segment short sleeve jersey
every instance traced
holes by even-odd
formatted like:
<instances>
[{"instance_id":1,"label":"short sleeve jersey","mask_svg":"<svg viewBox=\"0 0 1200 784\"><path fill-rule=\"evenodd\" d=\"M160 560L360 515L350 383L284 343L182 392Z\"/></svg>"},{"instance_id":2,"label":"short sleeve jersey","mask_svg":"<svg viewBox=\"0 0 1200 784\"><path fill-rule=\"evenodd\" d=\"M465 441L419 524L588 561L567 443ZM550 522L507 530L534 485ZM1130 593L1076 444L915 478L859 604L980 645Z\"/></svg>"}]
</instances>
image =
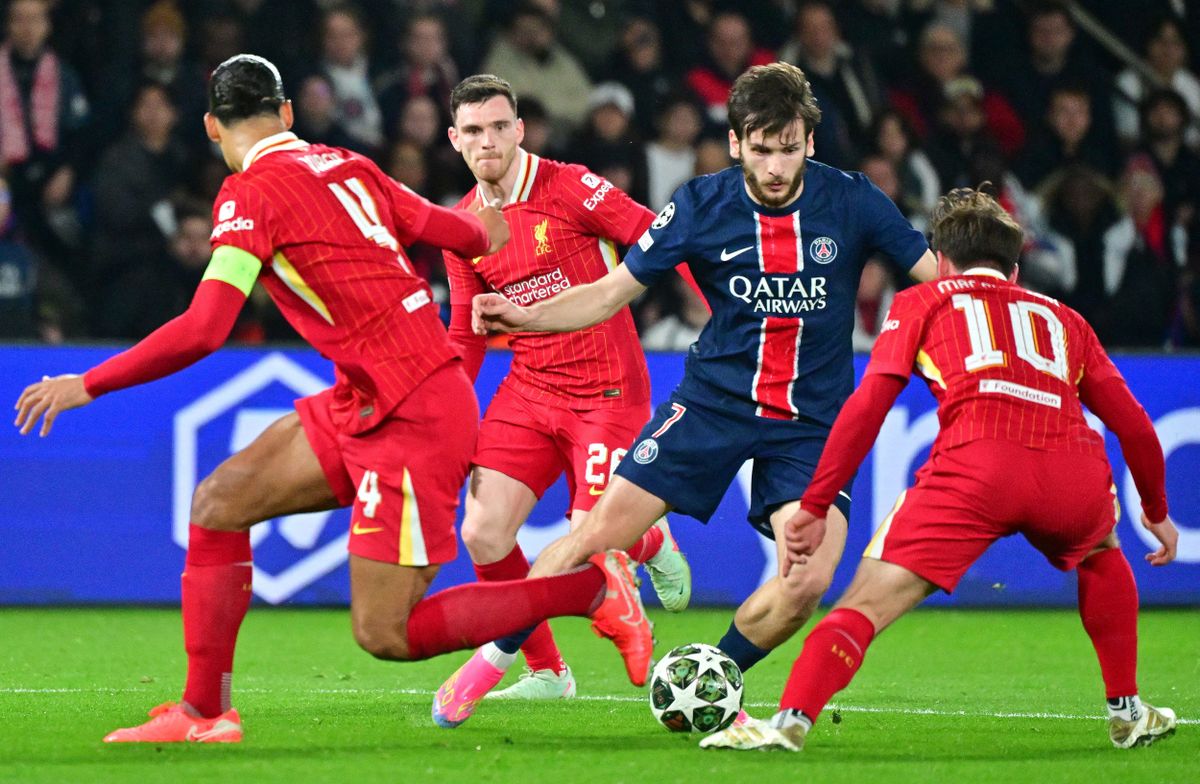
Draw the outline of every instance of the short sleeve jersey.
<instances>
[{"instance_id":1,"label":"short sleeve jersey","mask_svg":"<svg viewBox=\"0 0 1200 784\"><path fill-rule=\"evenodd\" d=\"M913 229L892 202L862 174L846 172L809 160L800 198L784 209L771 209L754 202L746 192L742 173L738 166L684 183L624 259L629 271L647 287L685 258L710 305L713 315L689 353L686 373L678 391L683 396L706 401L718 396L729 405L745 405L766 418L805 420L829 427L854 386L852 336L857 291L864 263L873 253L882 252L907 270L929 249L923 235Z\"/></svg>"},{"instance_id":2,"label":"short sleeve jersey","mask_svg":"<svg viewBox=\"0 0 1200 784\"><path fill-rule=\"evenodd\" d=\"M914 369L926 381L939 403L940 432L934 448L945 448L980 439L1006 440L1034 448L1105 456L1102 438L1086 424L1078 396L1078 386L1083 379L1098 383L1119 373L1099 343L1093 330L1079 314L1057 301L1008 282L1002 275L987 269L976 269L967 274L931 281L900 292L892 303L866 372L908 377Z\"/></svg>"},{"instance_id":3,"label":"short sleeve jersey","mask_svg":"<svg viewBox=\"0 0 1200 784\"><path fill-rule=\"evenodd\" d=\"M568 288L599 280L619 263L618 245L631 245L653 220L654 214L603 178L578 165L568 165L536 156L518 148L518 176L509 203L501 208L510 228L510 242L496 254L470 259L444 252L452 307L469 307L474 294L495 290L522 307L545 300ZM645 403L649 398L649 377L639 340L629 309L625 308L601 324L571 333L517 333L510 340L513 358L507 382L527 400L580 409L620 407ZM466 208L479 203L478 187L469 192L458 205Z\"/></svg>"},{"instance_id":4,"label":"short sleeve jersey","mask_svg":"<svg viewBox=\"0 0 1200 784\"><path fill-rule=\"evenodd\" d=\"M227 178L214 204L212 246L232 246L250 253L263 263L260 280L282 313L302 337L336 365L333 420L345 432L360 432L377 424L433 370L455 357L427 283L414 273L403 250L423 230L431 208L427 201L384 175L372 161L347 150L306 143L289 133L266 138L250 150L244 170Z\"/></svg>"}]
</instances>

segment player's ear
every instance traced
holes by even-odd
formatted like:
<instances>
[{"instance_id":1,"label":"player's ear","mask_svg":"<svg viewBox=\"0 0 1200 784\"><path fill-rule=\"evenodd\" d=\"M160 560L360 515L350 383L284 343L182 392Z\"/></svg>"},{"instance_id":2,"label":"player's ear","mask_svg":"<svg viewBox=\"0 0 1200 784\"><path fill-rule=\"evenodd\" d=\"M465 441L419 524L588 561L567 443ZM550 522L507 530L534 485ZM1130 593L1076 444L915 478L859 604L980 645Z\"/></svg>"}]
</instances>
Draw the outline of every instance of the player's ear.
<instances>
[{"instance_id":1,"label":"player's ear","mask_svg":"<svg viewBox=\"0 0 1200 784\"><path fill-rule=\"evenodd\" d=\"M814 136L812 131L809 131L807 138L806 149L805 157L812 157L815 151L814 142Z\"/></svg>"},{"instance_id":2,"label":"player's ear","mask_svg":"<svg viewBox=\"0 0 1200 784\"><path fill-rule=\"evenodd\" d=\"M519 145L523 142L525 129L523 119L518 117L515 124L515 136L517 145Z\"/></svg>"},{"instance_id":3,"label":"player's ear","mask_svg":"<svg viewBox=\"0 0 1200 784\"><path fill-rule=\"evenodd\" d=\"M220 135L217 118L207 111L204 115L204 123L206 134L210 141L216 143L220 143Z\"/></svg>"},{"instance_id":4,"label":"player's ear","mask_svg":"<svg viewBox=\"0 0 1200 784\"><path fill-rule=\"evenodd\" d=\"M448 137L453 148L457 152L461 152L461 147L459 141L458 133L455 127L452 125L447 128Z\"/></svg>"},{"instance_id":5,"label":"player's ear","mask_svg":"<svg viewBox=\"0 0 1200 784\"><path fill-rule=\"evenodd\" d=\"M294 114L292 100L285 100L281 105L279 111L279 116L284 125L285 129L291 130L294 122Z\"/></svg>"},{"instance_id":6,"label":"player's ear","mask_svg":"<svg viewBox=\"0 0 1200 784\"><path fill-rule=\"evenodd\" d=\"M1008 278L1009 282L1013 283L1017 283L1019 274L1019 264L1015 264L1012 271Z\"/></svg>"},{"instance_id":7,"label":"player's ear","mask_svg":"<svg viewBox=\"0 0 1200 784\"><path fill-rule=\"evenodd\" d=\"M955 271L953 266L949 259L940 251L936 251L936 257L937 261L936 272L938 278L948 277L954 275Z\"/></svg>"},{"instance_id":8,"label":"player's ear","mask_svg":"<svg viewBox=\"0 0 1200 784\"><path fill-rule=\"evenodd\" d=\"M729 153L732 158L739 161L741 158L740 142L737 137L735 132L731 129L728 131L729 149Z\"/></svg>"}]
</instances>

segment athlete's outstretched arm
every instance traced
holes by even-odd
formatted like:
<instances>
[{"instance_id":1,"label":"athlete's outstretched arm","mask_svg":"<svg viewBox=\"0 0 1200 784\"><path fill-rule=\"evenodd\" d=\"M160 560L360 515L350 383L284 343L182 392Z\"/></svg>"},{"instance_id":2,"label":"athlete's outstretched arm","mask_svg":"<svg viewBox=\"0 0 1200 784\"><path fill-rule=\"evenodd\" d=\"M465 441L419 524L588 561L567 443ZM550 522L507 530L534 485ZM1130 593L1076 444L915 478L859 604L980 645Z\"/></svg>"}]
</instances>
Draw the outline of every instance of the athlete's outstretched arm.
<instances>
[{"instance_id":1,"label":"athlete's outstretched arm","mask_svg":"<svg viewBox=\"0 0 1200 784\"><path fill-rule=\"evenodd\" d=\"M1162 544L1158 552L1147 554L1146 558L1152 565L1161 566L1174 560L1177 547L1178 533L1169 516L1165 488L1165 461L1161 445L1153 424L1120 375L1109 376L1097 382L1093 381L1086 374L1079 385L1080 399L1117 437L1141 499L1142 507L1142 523Z\"/></svg>"},{"instance_id":2,"label":"athlete's outstretched arm","mask_svg":"<svg viewBox=\"0 0 1200 784\"><path fill-rule=\"evenodd\" d=\"M489 331L512 332L570 332L606 321L647 289L621 264L594 283L572 287L553 297L526 308L515 305L500 294L481 294L474 297L472 326L477 334L485 334Z\"/></svg>"},{"instance_id":3,"label":"athlete's outstretched arm","mask_svg":"<svg viewBox=\"0 0 1200 784\"><path fill-rule=\"evenodd\" d=\"M261 262L245 251L222 245L216 251L187 311L159 328L134 346L80 375L69 374L43 380L27 387L20 396L15 406L18 412L15 424L26 435L44 417L40 435L47 436L59 412L85 405L105 393L162 378L190 365L218 349L229 336L261 266Z\"/></svg>"},{"instance_id":4,"label":"athlete's outstretched arm","mask_svg":"<svg viewBox=\"0 0 1200 784\"><path fill-rule=\"evenodd\" d=\"M803 564L818 548L824 536L824 519L837 494L850 479L870 450L889 410L907 383L907 378L891 374L869 373L843 406L833 426L812 479L800 502L800 508L785 527L785 539L790 563Z\"/></svg>"}]
</instances>

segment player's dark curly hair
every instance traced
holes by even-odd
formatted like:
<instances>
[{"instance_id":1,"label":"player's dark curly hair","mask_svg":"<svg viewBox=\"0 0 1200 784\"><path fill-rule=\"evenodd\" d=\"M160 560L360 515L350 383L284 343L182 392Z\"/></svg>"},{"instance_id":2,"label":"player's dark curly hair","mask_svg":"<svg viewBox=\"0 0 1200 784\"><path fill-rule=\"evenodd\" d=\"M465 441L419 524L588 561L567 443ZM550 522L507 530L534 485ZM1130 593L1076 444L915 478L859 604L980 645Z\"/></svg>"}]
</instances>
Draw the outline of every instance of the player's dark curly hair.
<instances>
[{"instance_id":1,"label":"player's dark curly hair","mask_svg":"<svg viewBox=\"0 0 1200 784\"><path fill-rule=\"evenodd\" d=\"M809 82L801 69L788 63L777 62L750 68L735 80L727 105L728 117L732 129L739 140L754 130L762 130L766 135L779 133L798 118L802 119L806 138L821 121L821 112L813 95Z\"/></svg>"},{"instance_id":2,"label":"player's dark curly hair","mask_svg":"<svg viewBox=\"0 0 1200 784\"><path fill-rule=\"evenodd\" d=\"M456 120L458 108L462 105L482 103L496 96L504 96L516 114L518 110L518 104L516 96L510 83L504 79L494 74L475 74L464 79L452 89L450 96L450 112L452 120Z\"/></svg>"},{"instance_id":3,"label":"player's dark curly hair","mask_svg":"<svg viewBox=\"0 0 1200 784\"><path fill-rule=\"evenodd\" d=\"M931 216L933 249L942 252L959 271L981 264L995 267L1007 277L1011 275L1018 262L1024 242L1024 234L1020 226L995 199L984 191L991 183L984 182L977 188L955 188L940 199Z\"/></svg>"},{"instance_id":4,"label":"player's dark curly hair","mask_svg":"<svg viewBox=\"0 0 1200 784\"><path fill-rule=\"evenodd\" d=\"M212 73L208 89L209 110L224 126L255 116L277 114L280 106L286 101L281 78L277 69L271 62L259 56L248 54L239 54L221 63Z\"/></svg>"}]
</instances>

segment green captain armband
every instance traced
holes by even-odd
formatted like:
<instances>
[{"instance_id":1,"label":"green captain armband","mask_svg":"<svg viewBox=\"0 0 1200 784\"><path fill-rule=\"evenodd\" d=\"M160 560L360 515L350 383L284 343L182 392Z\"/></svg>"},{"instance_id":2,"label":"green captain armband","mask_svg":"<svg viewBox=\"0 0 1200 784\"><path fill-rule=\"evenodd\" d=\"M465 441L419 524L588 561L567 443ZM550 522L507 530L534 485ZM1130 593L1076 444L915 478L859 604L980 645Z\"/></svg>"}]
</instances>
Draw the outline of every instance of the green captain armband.
<instances>
[{"instance_id":1,"label":"green captain armband","mask_svg":"<svg viewBox=\"0 0 1200 784\"><path fill-rule=\"evenodd\" d=\"M225 282L235 287L248 297L262 267L262 262L249 252L233 246L221 245L214 250L210 261L202 277L202 281L213 279Z\"/></svg>"}]
</instances>

